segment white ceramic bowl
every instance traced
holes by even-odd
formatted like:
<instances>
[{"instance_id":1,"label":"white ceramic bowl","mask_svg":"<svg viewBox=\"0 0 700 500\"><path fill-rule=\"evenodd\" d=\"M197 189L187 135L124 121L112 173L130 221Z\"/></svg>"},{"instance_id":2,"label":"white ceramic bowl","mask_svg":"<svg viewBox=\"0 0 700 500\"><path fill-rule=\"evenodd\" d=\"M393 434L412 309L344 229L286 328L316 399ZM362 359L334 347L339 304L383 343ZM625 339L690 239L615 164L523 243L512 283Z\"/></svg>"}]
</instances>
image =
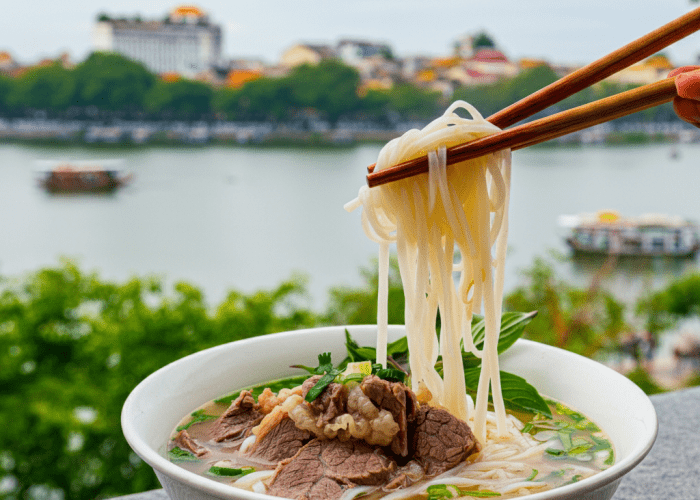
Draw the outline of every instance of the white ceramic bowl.
<instances>
[{"instance_id":1,"label":"white ceramic bowl","mask_svg":"<svg viewBox=\"0 0 700 500\"><path fill-rule=\"evenodd\" d=\"M171 463L164 455L165 446L173 429L183 417L204 403L242 387L290 375L298 375L301 371L290 368L291 364L316 365L318 353L330 351L336 363L345 358L344 333L345 327L361 345L373 345L376 326L340 326L293 331L258 337L214 347L183 358L155 372L138 385L126 400L122 413L123 432L132 449L151 466L172 500L229 499L263 500L275 497L244 491L200 476ZM648 397L634 384L625 377L598 363L572 353L530 341L520 340L501 356L501 368L524 377L543 394L561 401L582 412L599 425L612 440L616 453L616 465L594 476L573 484L525 497L529 500L573 499L582 500L606 500L611 498L623 476L639 463L652 447L657 431L656 413ZM389 333L391 341L405 334L404 326L391 326Z\"/></svg>"}]
</instances>

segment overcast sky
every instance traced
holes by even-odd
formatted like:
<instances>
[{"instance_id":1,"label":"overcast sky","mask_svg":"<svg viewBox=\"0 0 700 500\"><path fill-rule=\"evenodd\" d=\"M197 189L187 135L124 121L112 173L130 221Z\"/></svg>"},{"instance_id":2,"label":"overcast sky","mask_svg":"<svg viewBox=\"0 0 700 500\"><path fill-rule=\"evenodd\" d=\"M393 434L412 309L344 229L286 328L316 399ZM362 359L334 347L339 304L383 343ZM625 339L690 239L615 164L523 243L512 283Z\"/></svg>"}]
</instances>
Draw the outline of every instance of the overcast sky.
<instances>
[{"instance_id":1,"label":"overcast sky","mask_svg":"<svg viewBox=\"0 0 700 500\"><path fill-rule=\"evenodd\" d=\"M490 34L507 56L516 59L522 57L543 58L555 63L584 63L592 61L699 6L689 0L238 0L204 0L192 3L206 10L214 22L222 25L224 34L224 58L257 58L274 64L285 49L298 42L334 43L341 38L358 38L389 43L398 56L419 55L447 55L458 36L483 30ZM117 17L139 15L144 19L160 19L179 2L170 0L13 0L4 2L0 22L0 51L7 50L21 63L31 63L43 57L54 57L67 50L75 61L80 61L91 51L92 29L97 13L104 12ZM700 34L694 34L666 50L676 65L695 63L700 55Z\"/></svg>"}]
</instances>

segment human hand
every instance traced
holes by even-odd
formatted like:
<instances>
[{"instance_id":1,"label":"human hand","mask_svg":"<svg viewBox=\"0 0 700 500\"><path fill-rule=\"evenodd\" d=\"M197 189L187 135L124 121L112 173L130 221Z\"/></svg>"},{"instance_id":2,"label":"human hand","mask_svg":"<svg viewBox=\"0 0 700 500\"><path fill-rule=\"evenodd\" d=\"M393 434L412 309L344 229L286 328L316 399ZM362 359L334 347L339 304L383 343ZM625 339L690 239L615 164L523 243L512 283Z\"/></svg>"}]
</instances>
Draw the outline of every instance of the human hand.
<instances>
[{"instance_id":1,"label":"human hand","mask_svg":"<svg viewBox=\"0 0 700 500\"><path fill-rule=\"evenodd\" d=\"M676 114L683 120L700 128L700 66L684 66L673 70L669 73L669 77L676 77L675 82L678 96L674 98L673 104Z\"/></svg>"}]
</instances>

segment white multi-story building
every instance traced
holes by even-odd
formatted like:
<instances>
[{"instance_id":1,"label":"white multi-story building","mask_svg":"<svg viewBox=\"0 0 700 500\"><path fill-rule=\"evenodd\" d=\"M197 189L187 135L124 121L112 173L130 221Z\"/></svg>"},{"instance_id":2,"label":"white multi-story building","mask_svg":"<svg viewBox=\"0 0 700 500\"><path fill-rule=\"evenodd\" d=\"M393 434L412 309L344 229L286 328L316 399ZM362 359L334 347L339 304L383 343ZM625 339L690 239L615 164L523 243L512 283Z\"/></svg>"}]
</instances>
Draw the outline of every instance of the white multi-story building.
<instances>
[{"instance_id":1,"label":"white multi-story building","mask_svg":"<svg viewBox=\"0 0 700 500\"><path fill-rule=\"evenodd\" d=\"M220 26L210 23L207 16L197 7L188 6L175 8L164 21L147 21L120 19L112 19L105 16L100 17L94 28L94 50L115 52L142 63L155 73L176 73L191 77L201 72L209 70L220 62L221 56L222 35Z\"/></svg>"}]
</instances>

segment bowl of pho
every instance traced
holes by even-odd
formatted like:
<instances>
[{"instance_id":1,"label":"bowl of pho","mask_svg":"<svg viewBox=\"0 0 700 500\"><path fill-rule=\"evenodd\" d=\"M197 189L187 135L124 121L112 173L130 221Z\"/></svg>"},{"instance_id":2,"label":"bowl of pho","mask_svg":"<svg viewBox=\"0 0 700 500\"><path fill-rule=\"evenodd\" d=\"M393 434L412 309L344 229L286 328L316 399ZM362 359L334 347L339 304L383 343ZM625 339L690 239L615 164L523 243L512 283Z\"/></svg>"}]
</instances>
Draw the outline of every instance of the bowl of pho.
<instances>
[{"instance_id":1,"label":"bowl of pho","mask_svg":"<svg viewBox=\"0 0 700 500\"><path fill-rule=\"evenodd\" d=\"M143 381L126 400L122 416L123 433L136 453L151 466L172 499L247 499L280 498L334 500L366 499L403 500L440 500L452 498L610 499L622 477L646 456L656 436L657 422L653 406L643 392L625 377L587 358L520 338L535 313L502 312L511 170L510 151L501 151L448 166L448 147L498 131L469 104L459 101L421 130L412 130L388 143L379 154L375 173L427 153L428 172L372 188L361 186L357 198L344 205L348 211L360 210L365 234L379 245L377 325L329 327L281 333L243 340L196 353L166 366ZM387 312L390 245L395 245L405 299L405 326L388 326Z\"/></svg>"},{"instance_id":2,"label":"bowl of pho","mask_svg":"<svg viewBox=\"0 0 700 500\"><path fill-rule=\"evenodd\" d=\"M622 477L645 457L656 437L657 423L653 406L641 390L624 376L589 359L542 344L520 339L500 355L501 382L506 405L506 427L499 433L493 406L489 404L486 441L469 442L475 438L440 412L431 419L425 394L401 392L394 374L361 375L368 366L362 359L371 357L378 328L374 325L309 329L264 336L226 344L185 357L157 371L142 382L127 399L121 416L124 433L133 450L152 467L171 499L265 499L270 493L292 498L352 498L363 493L366 498L440 499L445 498L527 498L533 500L576 498L601 500L611 498ZM349 413L360 428L363 414L351 401L353 392L364 389L372 397L377 395L365 387L368 380L390 388L378 405L375 396L363 422L385 418L407 427L402 440L397 438L401 431L374 439L350 437L340 421ZM295 394L293 388L321 378L300 367L318 370L329 358L334 379L315 400L318 407ZM321 416L311 423L321 420L339 424L335 439L323 435L329 423L301 432L291 422L292 400ZM389 359L404 362L405 327L388 326ZM344 408L321 403L336 383L345 395ZM278 396L288 393L286 401L275 405L271 397L260 397L265 386ZM534 387L548 409L528 391ZM479 380L466 380L468 394ZM404 441L408 454L404 456L396 441ZM272 428L264 433L266 415ZM274 408L286 408L280 419ZM248 396L258 400L249 406L245 401ZM468 369L465 378L475 378ZM396 412L408 417L403 422ZM466 422L473 429L473 417ZM504 322L517 323L519 317Z\"/></svg>"}]
</instances>

